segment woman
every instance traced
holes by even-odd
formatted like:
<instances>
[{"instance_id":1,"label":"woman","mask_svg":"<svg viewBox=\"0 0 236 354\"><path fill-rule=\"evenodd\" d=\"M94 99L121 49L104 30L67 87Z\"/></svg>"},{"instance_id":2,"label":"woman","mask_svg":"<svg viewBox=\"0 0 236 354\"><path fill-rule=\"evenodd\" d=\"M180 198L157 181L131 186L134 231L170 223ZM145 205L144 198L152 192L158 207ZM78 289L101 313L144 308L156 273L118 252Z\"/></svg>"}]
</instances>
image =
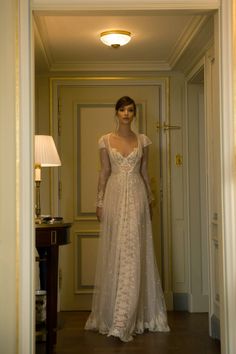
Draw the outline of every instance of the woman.
<instances>
[{"instance_id":1,"label":"woman","mask_svg":"<svg viewBox=\"0 0 236 354\"><path fill-rule=\"evenodd\" d=\"M145 329L152 331L169 331L167 321L165 304L153 250L151 218L151 207L152 197L147 173L148 145L152 143L149 138L143 134L135 134L131 128L131 124L136 114L136 104L130 97L124 96L117 101L115 109L118 122L117 130L101 137L99 141L101 168L99 177L96 214L98 219L101 223L100 238L94 296L93 298L92 311L86 323L85 329L96 330L103 334L118 337L125 342L132 340L134 334L143 333Z\"/></svg>"}]
</instances>

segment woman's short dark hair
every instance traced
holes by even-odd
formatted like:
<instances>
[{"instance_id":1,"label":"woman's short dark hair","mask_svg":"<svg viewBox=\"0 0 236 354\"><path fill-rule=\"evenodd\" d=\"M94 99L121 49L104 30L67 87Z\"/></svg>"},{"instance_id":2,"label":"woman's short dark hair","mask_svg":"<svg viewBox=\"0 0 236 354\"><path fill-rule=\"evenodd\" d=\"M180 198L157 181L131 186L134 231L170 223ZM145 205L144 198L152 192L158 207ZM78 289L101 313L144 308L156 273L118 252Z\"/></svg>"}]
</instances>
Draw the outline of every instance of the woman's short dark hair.
<instances>
[{"instance_id":1,"label":"woman's short dark hair","mask_svg":"<svg viewBox=\"0 0 236 354\"><path fill-rule=\"evenodd\" d=\"M116 113L120 108L121 108L125 106L133 104L134 108L134 117L136 114L136 104L134 100L128 96L124 96L120 98L117 102L115 106Z\"/></svg>"}]
</instances>

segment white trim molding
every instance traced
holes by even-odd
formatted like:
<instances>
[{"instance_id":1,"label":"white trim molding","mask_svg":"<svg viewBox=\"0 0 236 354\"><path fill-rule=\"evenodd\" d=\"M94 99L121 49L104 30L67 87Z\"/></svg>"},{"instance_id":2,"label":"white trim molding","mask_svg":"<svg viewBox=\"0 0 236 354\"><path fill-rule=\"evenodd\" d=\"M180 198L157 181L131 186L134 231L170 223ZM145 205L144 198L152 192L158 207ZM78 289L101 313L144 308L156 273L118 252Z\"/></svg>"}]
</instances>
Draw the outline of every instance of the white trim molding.
<instances>
[{"instance_id":1,"label":"white trim molding","mask_svg":"<svg viewBox=\"0 0 236 354\"><path fill-rule=\"evenodd\" d=\"M34 75L33 44L33 38L31 35L31 17L30 0L19 1L18 41L19 59L19 123L15 138L18 139L19 189L19 243L19 320L19 347L17 353L22 354L34 353L35 347L35 310L35 277L34 273L35 265L34 207L34 180L33 176L34 170L33 164L34 138L34 84L33 79Z\"/></svg>"},{"instance_id":2,"label":"white trim molding","mask_svg":"<svg viewBox=\"0 0 236 354\"><path fill-rule=\"evenodd\" d=\"M236 267L236 207L235 203L236 199L235 170L235 143L233 109L233 87L232 76L233 72L232 47L232 36L233 32L232 21L232 2L229 0L222 1L220 16L220 45L221 71L220 76L221 98L221 122L222 126L221 133L222 147L221 145L222 177L222 227L223 225L222 245L221 245L223 252L222 256L220 273L222 280L221 292L220 296L221 300L221 330L222 354L234 354L236 346L236 308L235 304L236 290L236 283L235 279Z\"/></svg>"},{"instance_id":3,"label":"white trim molding","mask_svg":"<svg viewBox=\"0 0 236 354\"><path fill-rule=\"evenodd\" d=\"M164 0L151 0L146 1L140 0L131 0L127 1L123 0L69 0L32 0L32 6L34 10L58 10L56 11L65 10L127 10L129 9L134 11L137 10L187 10L192 9L207 10L218 9L220 6L220 0L174 0L170 1Z\"/></svg>"}]
</instances>

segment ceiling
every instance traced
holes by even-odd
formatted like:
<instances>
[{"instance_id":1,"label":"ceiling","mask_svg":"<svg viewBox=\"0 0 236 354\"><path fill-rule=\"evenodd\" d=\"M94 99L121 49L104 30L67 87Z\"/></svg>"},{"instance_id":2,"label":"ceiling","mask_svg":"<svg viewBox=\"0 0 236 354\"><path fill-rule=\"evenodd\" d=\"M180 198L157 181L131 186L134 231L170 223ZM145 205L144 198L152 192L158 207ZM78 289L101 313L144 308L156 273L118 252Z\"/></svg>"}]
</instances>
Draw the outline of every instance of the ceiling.
<instances>
[{"instance_id":1,"label":"ceiling","mask_svg":"<svg viewBox=\"0 0 236 354\"><path fill-rule=\"evenodd\" d=\"M55 72L66 71L140 71L173 70L189 44L201 29L210 14L206 12L200 13L194 12L132 11L86 11L82 12L34 12L35 26L35 58L36 72L41 73L47 71ZM131 43L116 49L105 46L100 40L100 32L113 29L118 29L130 31L132 35Z\"/></svg>"}]
</instances>

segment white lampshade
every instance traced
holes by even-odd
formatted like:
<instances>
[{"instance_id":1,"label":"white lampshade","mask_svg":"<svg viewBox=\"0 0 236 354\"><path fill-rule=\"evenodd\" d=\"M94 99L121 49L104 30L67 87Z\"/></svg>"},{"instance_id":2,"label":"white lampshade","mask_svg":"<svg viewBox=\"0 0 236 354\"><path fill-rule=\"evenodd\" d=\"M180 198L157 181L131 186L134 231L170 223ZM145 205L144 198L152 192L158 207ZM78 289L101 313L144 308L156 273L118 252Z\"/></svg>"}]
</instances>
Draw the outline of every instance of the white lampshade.
<instances>
[{"instance_id":1,"label":"white lampshade","mask_svg":"<svg viewBox=\"0 0 236 354\"><path fill-rule=\"evenodd\" d=\"M127 44L131 39L131 33L127 31L121 30L109 30L111 31L106 31L101 33L100 36L101 41L108 46L110 46L114 48L118 48L119 47Z\"/></svg>"},{"instance_id":2,"label":"white lampshade","mask_svg":"<svg viewBox=\"0 0 236 354\"><path fill-rule=\"evenodd\" d=\"M36 166L47 167L52 167L61 166L61 162L54 142L53 137L48 135L35 135L35 164Z\"/></svg>"}]
</instances>

